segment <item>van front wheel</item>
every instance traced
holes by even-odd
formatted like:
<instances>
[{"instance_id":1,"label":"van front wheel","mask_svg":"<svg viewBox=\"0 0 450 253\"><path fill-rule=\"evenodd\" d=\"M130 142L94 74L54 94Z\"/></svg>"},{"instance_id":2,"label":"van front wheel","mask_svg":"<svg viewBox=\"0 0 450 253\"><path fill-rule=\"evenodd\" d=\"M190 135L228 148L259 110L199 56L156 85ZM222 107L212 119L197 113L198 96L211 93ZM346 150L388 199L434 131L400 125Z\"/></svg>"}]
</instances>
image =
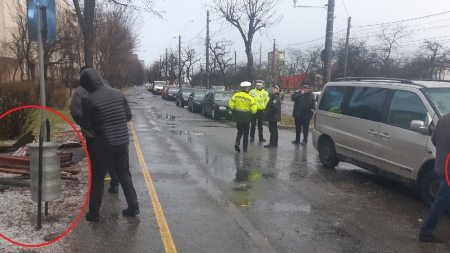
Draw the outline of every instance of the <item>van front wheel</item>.
<instances>
[{"instance_id":1,"label":"van front wheel","mask_svg":"<svg viewBox=\"0 0 450 253\"><path fill-rule=\"evenodd\" d=\"M440 184L435 172L433 169L429 169L429 170L425 172L421 178L420 182L419 191L420 196L425 205L430 206L432 205L437 194Z\"/></svg>"},{"instance_id":2,"label":"van front wheel","mask_svg":"<svg viewBox=\"0 0 450 253\"><path fill-rule=\"evenodd\" d=\"M321 163L326 167L330 168L334 168L338 165L339 161L337 157L335 146L333 142L330 138L326 138L322 140L321 139L319 146L319 155Z\"/></svg>"}]
</instances>

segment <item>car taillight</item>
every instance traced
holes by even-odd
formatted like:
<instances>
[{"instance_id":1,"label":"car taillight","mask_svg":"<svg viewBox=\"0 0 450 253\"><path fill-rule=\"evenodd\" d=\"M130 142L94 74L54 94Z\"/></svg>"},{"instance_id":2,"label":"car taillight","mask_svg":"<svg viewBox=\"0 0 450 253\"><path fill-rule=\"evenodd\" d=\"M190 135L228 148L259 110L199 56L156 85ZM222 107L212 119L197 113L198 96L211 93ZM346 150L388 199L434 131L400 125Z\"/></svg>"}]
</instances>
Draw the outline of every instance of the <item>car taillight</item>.
<instances>
[{"instance_id":1,"label":"car taillight","mask_svg":"<svg viewBox=\"0 0 450 253\"><path fill-rule=\"evenodd\" d=\"M314 122L313 120L314 125L314 129L316 129L316 115L318 114L314 113Z\"/></svg>"}]
</instances>

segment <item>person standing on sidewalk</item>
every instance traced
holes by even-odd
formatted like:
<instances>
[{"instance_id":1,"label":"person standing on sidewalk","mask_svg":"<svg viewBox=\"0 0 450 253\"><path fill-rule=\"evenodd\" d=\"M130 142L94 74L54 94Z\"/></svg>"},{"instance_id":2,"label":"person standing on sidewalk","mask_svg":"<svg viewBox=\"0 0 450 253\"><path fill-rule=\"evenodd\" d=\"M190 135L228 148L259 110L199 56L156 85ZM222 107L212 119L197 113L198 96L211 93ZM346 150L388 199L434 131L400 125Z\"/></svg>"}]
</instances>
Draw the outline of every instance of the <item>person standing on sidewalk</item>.
<instances>
[{"instance_id":1,"label":"person standing on sidewalk","mask_svg":"<svg viewBox=\"0 0 450 253\"><path fill-rule=\"evenodd\" d=\"M102 196L103 180L105 176L108 164L111 159L115 165L115 170L123 190L128 206L129 207L121 212L126 216L134 216L140 213L136 192L133 184L129 167L129 152L128 148L129 142L128 126L127 122L131 120L132 116L129 105L124 95L121 91L104 86L102 77L93 67L82 71L80 75L80 83L89 93L83 97L81 101L82 107L82 114L81 127L87 130L92 130L95 132L93 153L91 160L92 170L92 178L89 205L89 212L85 215L88 221L98 222Z\"/></svg>"},{"instance_id":2,"label":"person standing on sidewalk","mask_svg":"<svg viewBox=\"0 0 450 253\"><path fill-rule=\"evenodd\" d=\"M76 88L69 107L71 115L77 125L81 126L82 111L81 104L81 98L89 93L81 85ZM107 174L111 177L106 176L104 181L111 181L110 184L109 192L117 194L118 193L119 181L115 173L114 168L114 164L111 159L108 164ZM91 151L93 147L94 143L94 134L95 134L93 130L87 131L85 129L81 128L82 133L85 138L86 144L87 149L90 156L91 156ZM84 70L91 67L87 66L83 66L80 70L80 74ZM109 83L104 79L103 80L106 87L111 87Z\"/></svg>"},{"instance_id":3,"label":"person standing on sidewalk","mask_svg":"<svg viewBox=\"0 0 450 253\"><path fill-rule=\"evenodd\" d=\"M281 101L279 93L280 89L281 88L277 85L272 86L272 91L270 99L267 104L266 109L266 120L269 124L270 138L270 142L269 144L264 146L266 148L273 148L278 146L278 132L277 123L281 121Z\"/></svg>"},{"instance_id":4,"label":"person standing on sidewalk","mask_svg":"<svg viewBox=\"0 0 450 253\"><path fill-rule=\"evenodd\" d=\"M449 168L445 166L447 158L450 154L450 114L446 114L440 118L436 126L431 139L433 144L436 148L436 156L434 169L437 175L437 177L440 183L438 191L434 202L430 208L426 218L419 232L419 239L422 241L439 243L443 243L442 240L433 234L437 226L439 220L446 210L450 210L450 187L448 181L447 183L445 172L449 172Z\"/></svg>"},{"instance_id":5,"label":"person standing on sidewalk","mask_svg":"<svg viewBox=\"0 0 450 253\"><path fill-rule=\"evenodd\" d=\"M252 89L249 94L254 98L257 106L257 111L256 113L252 115L250 133L250 141L254 141L255 132L256 128L256 121L258 121L258 129L259 141L264 142L266 141L263 136L263 125L264 115L267 103L269 100L269 96L268 92L264 90L264 81L260 80L256 80L256 88Z\"/></svg>"},{"instance_id":6,"label":"person standing on sidewalk","mask_svg":"<svg viewBox=\"0 0 450 253\"><path fill-rule=\"evenodd\" d=\"M257 107L255 103L255 99L248 94L251 84L250 82L241 82L240 87L241 91L234 94L232 98L229 102L229 108L233 112L236 123L237 130L237 134L235 144L235 150L240 153L240 143L243 135L243 151L247 153L248 145L248 138L250 125L252 114L255 114L257 111Z\"/></svg>"},{"instance_id":7,"label":"person standing on sidewalk","mask_svg":"<svg viewBox=\"0 0 450 253\"><path fill-rule=\"evenodd\" d=\"M295 119L296 133L296 137L294 141L292 141L293 144L297 144L306 145L308 140L308 134L310 121L311 121L315 105L314 95L309 90L309 85L304 83L300 89L295 91L295 93L291 96L291 100L294 101L293 116ZM300 135L303 128L303 140L304 141L300 142Z\"/></svg>"}]
</instances>

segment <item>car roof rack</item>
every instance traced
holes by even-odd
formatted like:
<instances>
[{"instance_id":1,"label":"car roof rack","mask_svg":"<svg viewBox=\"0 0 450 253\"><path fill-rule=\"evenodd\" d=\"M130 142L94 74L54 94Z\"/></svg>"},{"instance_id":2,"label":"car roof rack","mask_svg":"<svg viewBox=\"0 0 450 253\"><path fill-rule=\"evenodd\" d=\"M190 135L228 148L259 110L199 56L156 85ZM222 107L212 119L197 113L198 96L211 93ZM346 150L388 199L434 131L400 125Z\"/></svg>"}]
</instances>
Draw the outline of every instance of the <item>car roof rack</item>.
<instances>
[{"instance_id":1,"label":"car roof rack","mask_svg":"<svg viewBox=\"0 0 450 253\"><path fill-rule=\"evenodd\" d=\"M338 78L333 81L337 81L335 82L344 81L361 81L370 80L389 81L398 81L402 83L420 85L420 84L415 83L411 80L406 79L392 78L374 77L349 77L345 78Z\"/></svg>"},{"instance_id":2,"label":"car roof rack","mask_svg":"<svg viewBox=\"0 0 450 253\"><path fill-rule=\"evenodd\" d=\"M443 82L450 83L450 80L444 80L428 79L410 79L413 81L430 81L439 82Z\"/></svg>"}]
</instances>

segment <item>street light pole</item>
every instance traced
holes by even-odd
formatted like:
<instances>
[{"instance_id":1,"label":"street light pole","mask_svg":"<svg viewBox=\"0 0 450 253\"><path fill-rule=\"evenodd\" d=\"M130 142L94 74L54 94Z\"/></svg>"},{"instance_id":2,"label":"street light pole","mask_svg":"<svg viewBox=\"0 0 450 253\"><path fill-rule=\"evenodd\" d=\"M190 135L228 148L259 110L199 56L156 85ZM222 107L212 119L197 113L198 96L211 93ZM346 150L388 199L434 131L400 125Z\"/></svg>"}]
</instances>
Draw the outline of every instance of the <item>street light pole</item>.
<instances>
[{"instance_id":1,"label":"street light pole","mask_svg":"<svg viewBox=\"0 0 450 253\"><path fill-rule=\"evenodd\" d=\"M294 4L294 8L325 8L327 11L327 16L326 37L324 53L324 70L325 74L323 78L323 85L325 84L331 80L331 63L333 56L332 46L333 38L333 32L334 14L335 0L328 0L328 4L325 6L297 6L296 4L298 0L293 0Z\"/></svg>"},{"instance_id":2,"label":"street light pole","mask_svg":"<svg viewBox=\"0 0 450 253\"><path fill-rule=\"evenodd\" d=\"M334 14L335 0L328 0L328 12L327 23L326 32L325 53L325 58L324 67L326 75L324 80L323 85L331 81L331 63L333 55L332 47L333 39L333 34Z\"/></svg>"}]
</instances>

